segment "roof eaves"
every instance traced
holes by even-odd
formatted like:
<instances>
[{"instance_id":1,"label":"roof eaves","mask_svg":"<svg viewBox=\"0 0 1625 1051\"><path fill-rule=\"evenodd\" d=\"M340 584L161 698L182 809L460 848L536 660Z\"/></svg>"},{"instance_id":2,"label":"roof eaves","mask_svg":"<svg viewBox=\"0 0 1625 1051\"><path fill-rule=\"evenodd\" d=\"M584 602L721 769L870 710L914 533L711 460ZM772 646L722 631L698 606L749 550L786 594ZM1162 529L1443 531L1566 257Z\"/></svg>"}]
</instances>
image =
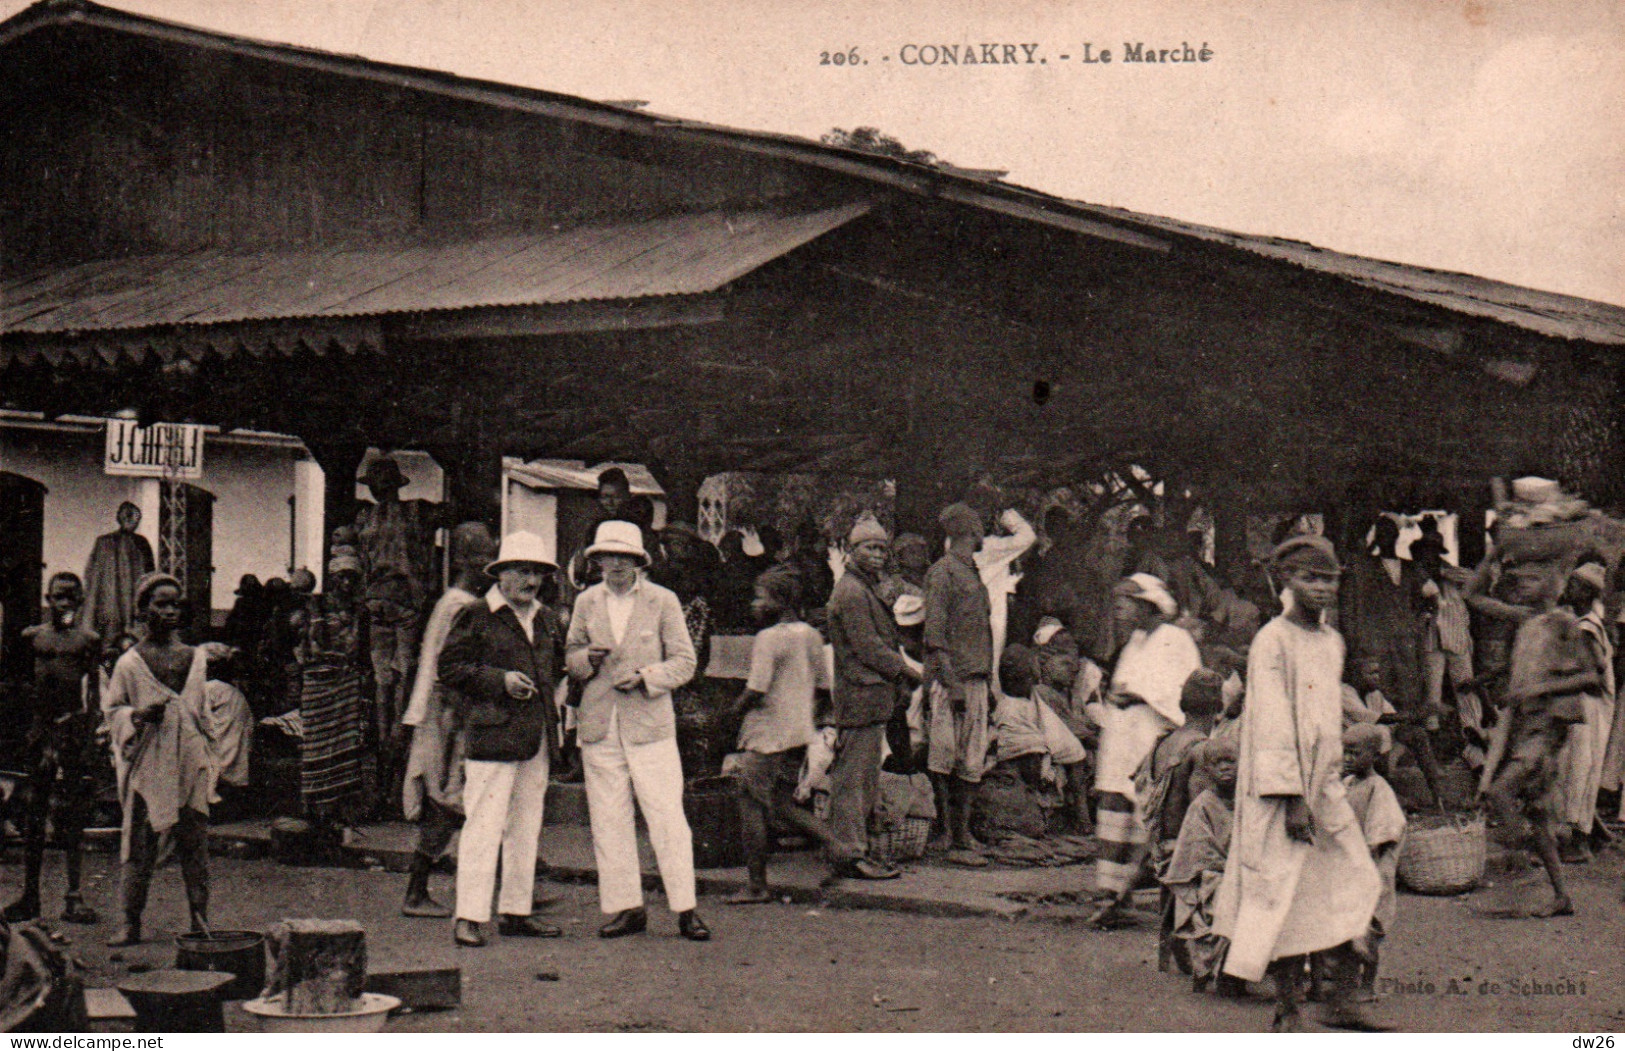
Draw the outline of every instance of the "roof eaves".
<instances>
[{"instance_id":1,"label":"roof eaves","mask_svg":"<svg viewBox=\"0 0 1625 1051\"><path fill-rule=\"evenodd\" d=\"M364 79L412 90L426 91L479 104L595 124L623 131L647 131L659 122L623 107L537 89L469 78L448 72L393 64L358 55L336 53L290 44L265 42L125 12L83 0L43 0L0 24L0 46L48 26L77 24L240 55L296 67Z\"/></svg>"}]
</instances>

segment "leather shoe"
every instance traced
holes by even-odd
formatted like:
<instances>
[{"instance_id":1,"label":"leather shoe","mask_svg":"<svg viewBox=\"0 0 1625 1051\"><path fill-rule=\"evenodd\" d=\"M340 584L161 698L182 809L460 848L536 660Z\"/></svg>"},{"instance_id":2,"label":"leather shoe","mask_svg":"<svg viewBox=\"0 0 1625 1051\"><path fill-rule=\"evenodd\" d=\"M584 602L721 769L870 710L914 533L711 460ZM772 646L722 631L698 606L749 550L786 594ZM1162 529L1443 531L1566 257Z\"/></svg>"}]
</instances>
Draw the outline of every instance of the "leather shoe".
<instances>
[{"instance_id":1,"label":"leather shoe","mask_svg":"<svg viewBox=\"0 0 1625 1051\"><path fill-rule=\"evenodd\" d=\"M480 928L480 924L474 921L459 918L454 925L454 939L457 945L465 947L485 947L488 941Z\"/></svg>"},{"instance_id":2,"label":"leather shoe","mask_svg":"<svg viewBox=\"0 0 1625 1051\"><path fill-rule=\"evenodd\" d=\"M599 929L599 937L604 938L616 938L645 932L647 925L647 914L643 907L620 911Z\"/></svg>"},{"instance_id":3,"label":"leather shoe","mask_svg":"<svg viewBox=\"0 0 1625 1051\"><path fill-rule=\"evenodd\" d=\"M689 940L697 942L705 942L710 940L711 933L695 910L688 910L678 914L678 925L680 935Z\"/></svg>"},{"instance_id":4,"label":"leather shoe","mask_svg":"<svg viewBox=\"0 0 1625 1051\"><path fill-rule=\"evenodd\" d=\"M560 938L563 932L560 928L532 916L503 915L499 917L498 932L505 937Z\"/></svg>"}]
</instances>

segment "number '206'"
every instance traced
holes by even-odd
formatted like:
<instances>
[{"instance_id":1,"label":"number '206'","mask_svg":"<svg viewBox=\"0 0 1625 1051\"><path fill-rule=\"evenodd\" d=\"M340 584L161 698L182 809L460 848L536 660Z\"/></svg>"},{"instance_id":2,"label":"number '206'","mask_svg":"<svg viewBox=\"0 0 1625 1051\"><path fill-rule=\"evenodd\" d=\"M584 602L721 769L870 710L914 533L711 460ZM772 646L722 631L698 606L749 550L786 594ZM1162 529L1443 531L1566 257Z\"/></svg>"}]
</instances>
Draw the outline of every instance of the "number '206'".
<instances>
[{"instance_id":1,"label":"number '206'","mask_svg":"<svg viewBox=\"0 0 1625 1051\"><path fill-rule=\"evenodd\" d=\"M861 62L857 47L852 47L846 50L828 51L821 51L819 65L823 66L832 65L836 66L857 65Z\"/></svg>"}]
</instances>

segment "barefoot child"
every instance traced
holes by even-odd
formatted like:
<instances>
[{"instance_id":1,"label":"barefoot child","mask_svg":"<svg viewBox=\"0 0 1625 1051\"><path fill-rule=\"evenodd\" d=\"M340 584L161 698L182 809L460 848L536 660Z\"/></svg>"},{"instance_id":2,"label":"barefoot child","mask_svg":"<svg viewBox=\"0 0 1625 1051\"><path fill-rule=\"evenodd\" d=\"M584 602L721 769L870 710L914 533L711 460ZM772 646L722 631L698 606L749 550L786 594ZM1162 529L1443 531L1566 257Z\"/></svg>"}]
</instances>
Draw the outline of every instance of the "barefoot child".
<instances>
[{"instance_id":1,"label":"barefoot child","mask_svg":"<svg viewBox=\"0 0 1625 1051\"><path fill-rule=\"evenodd\" d=\"M1506 754L1487 793L1513 871L1488 911L1493 915L1514 918L1570 915L1573 911L1553 832L1549 796L1558 775L1558 758L1573 725L1585 722L1581 696L1602 684L1577 617L1557 604L1562 582L1551 565L1524 563L1511 570L1514 603L1544 610L1518 626L1513 646L1507 696L1511 725ZM1522 900L1517 878L1527 863L1527 850L1532 846L1539 855L1554 893L1549 906L1530 911Z\"/></svg>"},{"instance_id":2,"label":"barefoot child","mask_svg":"<svg viewBox=\"0 0 1625 1051\"><path fill-rule=\"evenodd\" d=\"M40 883L46 839L46 821L53 795L61 803L57 829L65 851L66 891L63 919L74 923L95 923L98 915L84 903L81 895L82 837L92 801L91 757L95 752L95 728L98 716L100 638L77 623L85 594L78 576L64 572L53 575L48 587L49 622L24 629L23 638L34 654L35 674L26 734L28 781L24 818L25 860L24 890L21 898L5 909L4 919L15 923L40 917Z\"/></svg>"},{"instance_id":3,"label":"barefoot child","mask_svg":"<svg viewBox=\"0 0 1625 1051\"><path fill-rule=\"evenodd\" d=\"M1245 983L1221 972L1228 941L1212 932L1212 900L1222 878L1232 836L1238 750L1233 741L1210 738L1197 751L1204 779L1212 784L1193 801L1184 818L1162 883L1173 897L1173 933L1189 965L1195 992L1202 992L1216 980L1219 994L1234 997L1245 991Z\"/></svg>"},{"instance_id":4,"label":"barefoot child","mask_svg":"<svg viewBox=\"0 0 1625 1051\"><path fill-rule=\"evenodd\" d=\"M1217 672L1200 667L1191 673L1182 688L1180 706L1186 722L1161 740L1135 774L1136 817L1148 832L1150 870L1159 876L1166 870L1188 808L1203 786L1196 775L1198 751L1209 738L1222 707L1223 680ZM1159 970L1167 971L1176 962L1186 969L1175 953L1173 896L1165 890L1162 896L1159 941Z\"/></svg>"},{"instance_id":5,"label":"barefoot child","mask_svg":"<svg viewBox=\"0 0 1625 1051\"><path fill-rule=\"evenodd\" d=\"M1390 785L1374 768L1379 758L1387 749L1388 740L1383 728L1370 724L1359 724L1344 730L1344 780L1350 804L1356 815L1382 879L1382 891L1372 921L1367 956L1361 964L1362 998L1371 998L1374 992L1380 942L1393 930L1397 908L1396 878L1399 853L1406 826L1406 817Z\"/></svg>"},{"instance_id":6,"label":"barefoot child","mask_svg":"<svg viewBox=\"0 0 1625 1051\"><path fill-rule=\"evenodd\" d=\"M755 904L773 900L767 881L770 818L805 834L828 846L831 840L828 826L795 803L794 796L814 728L815 695L831 688L820 634L800 619L800 584L794 573L771 569L756 578L751 609L758 622L768 625L755 636L746 686L734 707L742 719L737 752L729 757L728 768L736 782L749 881L744 891L727 899L728 904Z\"/></svg>"}]
</instances>

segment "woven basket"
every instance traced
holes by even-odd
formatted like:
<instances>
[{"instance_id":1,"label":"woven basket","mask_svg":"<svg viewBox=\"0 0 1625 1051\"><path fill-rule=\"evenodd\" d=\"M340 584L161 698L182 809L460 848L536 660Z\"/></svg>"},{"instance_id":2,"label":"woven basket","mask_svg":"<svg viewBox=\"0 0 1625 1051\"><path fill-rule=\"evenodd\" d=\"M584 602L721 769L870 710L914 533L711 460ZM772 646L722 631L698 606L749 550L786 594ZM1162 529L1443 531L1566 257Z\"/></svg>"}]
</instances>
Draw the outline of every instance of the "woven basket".
<instances>
[{"instance_id":1,"label":"woven basket","mask_svg":"<svg viewBox=\"0 0 1625 1051\"><path fill-rule=\"evenodd\" d=\"M913 860L924 857L932 823L930 819L910 816L905 818L899 829L871 834L869 841L870 856L883 861Z\"/></svg>"},{"instance_id":2,"label":"woven basket","mask_svg":"<svg viewBox=\"0 0 1625 1051\"><path fill-rule=\"evenodd\" d=\"M1477 885L1484 875L1486 860L1486 824L1483 816L1451 816L1426 826L1407 829L1398 863L1398 877L1408 889L1421 894L1446 895L1463 893Z\"/></svg>"}]
</instances>

